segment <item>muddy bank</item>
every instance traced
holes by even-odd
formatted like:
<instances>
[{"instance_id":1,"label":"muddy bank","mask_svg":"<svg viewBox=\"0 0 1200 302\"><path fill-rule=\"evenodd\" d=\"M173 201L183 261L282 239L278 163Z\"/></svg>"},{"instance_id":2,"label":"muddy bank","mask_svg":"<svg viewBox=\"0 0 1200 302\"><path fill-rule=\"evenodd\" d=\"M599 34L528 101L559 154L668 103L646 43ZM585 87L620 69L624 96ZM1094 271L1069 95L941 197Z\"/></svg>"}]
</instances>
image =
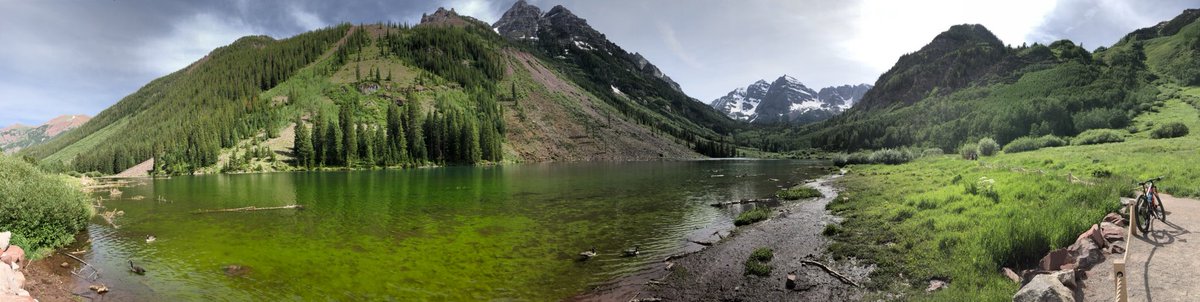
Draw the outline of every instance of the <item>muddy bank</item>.
<instances>
[{"instance_id":1,"label":"muddy bank","mask_svg":"<svg viewBox=\"0 0 1200 302\"><path fill-rule=\"evenodd\" d=\"M661 299L665 301L840 301L861 299L862 291L839 281L818 267L802 264L803 259L819 261L857 282L864 282L871 269L852 263L833 262L823 255L830 241L821 234L825 225L839 221L825 210L826 204L838 197L832 182L841 175L831 175L806 184L821 191L824 197L785 203L774 209L774 216L769 220L737 228L731 235L703 250L665 261L661 264L620 279L570 300L579 301L628 301L636 299ZM774 257L769 263L773 268L768 277L745 276L744 263L755 248L768 247L774 250ZM789 272L797 274L796 290L785 289L785 281Z\"/></svg>"}]
</instances>

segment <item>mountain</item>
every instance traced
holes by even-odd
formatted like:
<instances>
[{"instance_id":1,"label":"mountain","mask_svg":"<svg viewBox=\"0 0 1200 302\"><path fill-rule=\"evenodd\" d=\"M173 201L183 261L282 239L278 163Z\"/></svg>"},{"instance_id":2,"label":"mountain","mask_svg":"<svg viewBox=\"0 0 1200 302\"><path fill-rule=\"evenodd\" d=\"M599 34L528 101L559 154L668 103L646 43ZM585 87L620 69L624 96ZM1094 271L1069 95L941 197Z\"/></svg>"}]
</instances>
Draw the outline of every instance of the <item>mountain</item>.
<instances>
[{"instance_id":1,"label":"mountain","mask_svg":"<svg viewBox=\"0 0 1200 302\"><path fill-rule=\"evenodd\" d=\"M901 56L895 65L883 74L876 83L874 88L864 96L860 107L866 110L876 109L898 104L902 105L911 104L926 97L928 91L936 89L943 92L964 87L989 71L989 67L999 62L1010 53L1000 40L982 25L974 24L953 25L946 31L936 36L931 42L915 52Z\"/></svg>"},{"instance_id":2,"label":"mountain","mask_svg":"<svg viewBox=\"0 0 1200 302\"><path fill-rule=\"evenodd\" d=\"M36 127L32 127L19 124L13 124L0 130L0 150L4 150L7 153L13 153L25 148L45 142L69 130L74 129L87 122L91 117L84 115L63 115L54 118L41 125Z\"/></svg>"},{"instance_id":3,"label":"mountain","mask_svg":"<svg viewBox=\"0 0 1200 302\"><path fill-rule=\"evenodd\" d=\"M713 101L710 106L736 120L766 124L786 122L802 124L825 120L850 108L872 87L868 84L846 85L822 88L818 91L809 88L790 76L784 75L770 83L760 80L744 88L738 88L726 95Z\"/></svg>"},{"instance_id":4,"label":"mountain","mask_svg":"<svg viewBox=\"0 0 1200 302\"><path fill-rule=\"evenodd\" d=\"M934 147L950 153L964 144L990 136L1002 145L1020 137L1052 135L1070 137L1091 129L1126 129L1137 115L1161 105L1163 98L1155 80L1167 76L1185 84L1192 70L1180 71L1181 77L1170 76L1167 67L1192 61L1191 42L1200 37L1200 23L1194 21L1194 10L1173 21L1127 38L1109 48L1101 47L1093 53L1068 40L1014 47L1007 47L982 25L955 25L932 39L929 44L900 58L893 67L883 74L857 105L843 113L825 121L774 134L778 139L760 144L783 145L787 148L814 147L839 151L908 147ZM1154 65L1163 61L1175 63Z\"/></svg>"},{"instance_id":5,"label":"mountain","mask_svg":"<svg viewBox=\"0 0 1200 302\"><path fill-rule=\"evenodd\" d=\"M607 39L605 35L591 27L586 21L559 4L544 13L538 8L523 1L517 1L499 20L492 25L492 29L512 42L532 48L534 54L544 59L557 70L589 92L599 97L625 114L650 123L652 127L676 137L685 138L690 141L706 141L717 140L739 127L713 109L683 93L675 82L641 54L629 52Z\"/></svg>"},{"instance_id":6,"label":"mountain","mask_svg":"<svg viewBox=\"0 0 1200 302\"><path fill-rule=\"evenodd\" d=\"M44 144L24 149L21 153L44 161L67 163L75 170L115 173L151 159L157 172L173 174L284 170L295 168L440 165L497 162L591 161L680 159L733 155L735 150L722 137L739 127L719 113L680 92L669 78L639 55L625 51L561 5L546 13L520 2L494 26L443 8L422 16L422 22L414 26L393 23L360 25L342 24L281 39L264 36L249 36L217 49L183 69L150 82L97 115L93 120Z\"/></svg>"}]
</instances>

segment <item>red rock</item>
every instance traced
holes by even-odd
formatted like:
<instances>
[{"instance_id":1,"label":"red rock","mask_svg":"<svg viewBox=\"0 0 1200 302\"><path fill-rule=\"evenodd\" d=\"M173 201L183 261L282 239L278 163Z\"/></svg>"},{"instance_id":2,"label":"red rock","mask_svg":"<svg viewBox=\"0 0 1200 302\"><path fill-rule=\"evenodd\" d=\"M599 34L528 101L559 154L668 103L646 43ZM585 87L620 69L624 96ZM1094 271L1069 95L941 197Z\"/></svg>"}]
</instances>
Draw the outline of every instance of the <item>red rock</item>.
<instances>
[{"instance_id":1,"label":"red rock","mask_svg":"<svg viewBox=\"0 0 1200 302\"><path fill-rule=\"evenodd\" d=\"M1124 239L1125 229L1113 223L1106 223L1101 223L1101 231L1103 238L1109 241L1119 241Z\"/></svg>"},{"instance_id":2,"label":"red rock","mask_svg":"<svg viewBox=\"0 0 1200 302\"><path fill-rule=\"evenodd\" d=\"M1039 269L1043 271L1056 271L1064 265L1074 263L1074 259L1071 254L1067 249L1059 249L1050 252L1039 261Z\"/></svg>"},{"instance_id":3,"label":"red rock","mask_svg":"<svg viewBox=\"0 0 1200 302\"><path fill-rule=\"evenodd\" d=\"M0 262L10 265L15 264L23 266L25 258L25 252L18 246L10 245L7 250L0 254Z\"/></svg>"},{"instance_id":4,"label":"red rock","mask_svg":"<svg viewBox=\"0 0 1200 302\"><path fill-rule=\"evenodd\" d=\"M1112 223L1118 226L1124 227L1128 225L1128 221L1118 213L1109 213L1104 217L1103 221Z\"/></svg>"}]
</instances>

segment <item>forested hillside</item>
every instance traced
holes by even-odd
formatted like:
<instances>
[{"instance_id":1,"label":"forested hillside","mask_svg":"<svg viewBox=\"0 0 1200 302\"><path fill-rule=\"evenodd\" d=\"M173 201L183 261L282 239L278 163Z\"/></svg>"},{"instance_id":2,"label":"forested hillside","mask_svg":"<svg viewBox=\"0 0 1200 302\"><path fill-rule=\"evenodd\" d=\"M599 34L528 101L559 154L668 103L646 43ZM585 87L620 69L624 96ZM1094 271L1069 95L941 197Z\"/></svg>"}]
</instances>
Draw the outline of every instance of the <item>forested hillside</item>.
<instances>
[{"instance_id":1,"label":"forested hillside","mask_svg":"<svg viewBox=\"0 0 1200 302\"><path fill-rule=\"evenodd\" d=\"M509 161L616 160L698 157L697 151L712 155L737 154L732 145L719 143L718 132L693 122L689 116L714 114L719 120L724 119L702 104L667 102L659 94L690 101L679 91L630 89L629 94L594 89L597 83L572 76L571 66L526 53L532 49L503 39L485 23L444 9L425 16L420 26L399 24L341 25L278 40L263 36L246 37L216 50L187 68L156 80L115 104L79 129L23 153L50 163L66 163L74 170L116 173L153 157L155 173L170 174L277 170L298 168L445 165ZM654 78L637 76L620 82L628 87L659 87Z\"/></svg>"},{"instance_id":2,"label":"forested hillside","mask_svg":"<svg viewBox=\"0 0 1200 302\"><path fill-rule=\"evenodd\" d=\"M883 75L861 103L844 114L822 123L771 133L767 131L746 133L738 139L748 144L761 144L782 149L813 147L839 151L907 147L931 147L952 153L962 144L989 137L1003 145L1018 138L1050 135L1068 137L1093 129L1140 130L1127 128L1132 117L1154 106L1159 92L1154 84L1162 80L1147 63L1162 59L1158 54L1166 51L1145 49L1150 43L1124 41L1111 48L1099 48L1095 54L1065 39L1046 45L1038 44L1006 47L981 25L958 25L936 37L930 44L918 51L901 57L896 66ZM1191 24L1179 32L1200 26Z\"/></svg>"}]
</instances>

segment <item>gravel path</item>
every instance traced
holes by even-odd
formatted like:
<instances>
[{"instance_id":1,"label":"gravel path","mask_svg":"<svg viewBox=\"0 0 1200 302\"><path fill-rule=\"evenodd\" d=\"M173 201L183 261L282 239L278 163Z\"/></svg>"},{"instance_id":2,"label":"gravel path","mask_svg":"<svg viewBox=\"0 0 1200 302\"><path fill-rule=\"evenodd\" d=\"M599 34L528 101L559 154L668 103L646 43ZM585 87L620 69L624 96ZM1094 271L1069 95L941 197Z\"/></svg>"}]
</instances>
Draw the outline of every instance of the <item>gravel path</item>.
<instances>
[{"instance_id":1,"label":"gravel path","mask_svg":"<svg viewBox=\"0 0 1200 302\"><path fill-rule=\"evenodd\" d=\"M1196 301L1200 295L1200 258L1197 254L1200 250L1200 242L1192 241L1196 237L1191 230L1200 228L1200 201L1166 195L1162 195L1163 204L1167 212L1166 222L1152 220L1152 230L1144 236L1139 235L1130 241L1127 271L1129 278L1130 301Z\"/></svg>"}]
</instances>

